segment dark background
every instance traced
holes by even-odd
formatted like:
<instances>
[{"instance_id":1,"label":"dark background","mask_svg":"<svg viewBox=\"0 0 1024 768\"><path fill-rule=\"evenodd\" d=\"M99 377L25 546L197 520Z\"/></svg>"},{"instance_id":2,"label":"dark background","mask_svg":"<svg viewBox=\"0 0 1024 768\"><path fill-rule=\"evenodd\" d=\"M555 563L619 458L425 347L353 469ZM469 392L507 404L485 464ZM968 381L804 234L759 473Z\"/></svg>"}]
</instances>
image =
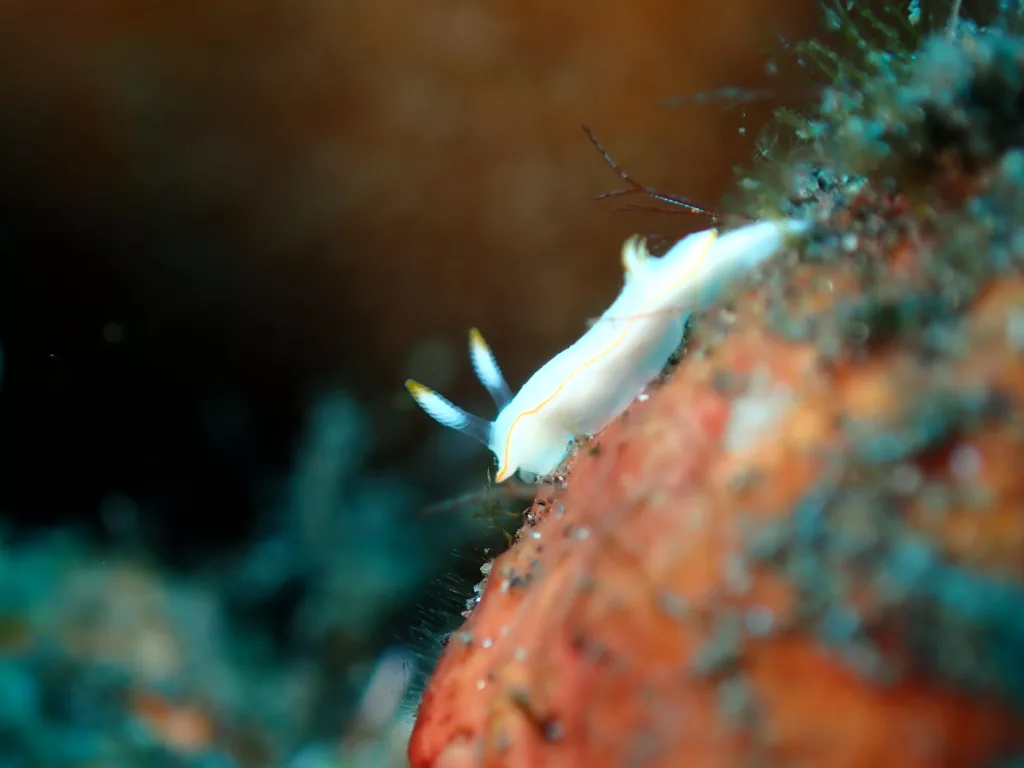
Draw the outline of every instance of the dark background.
<instances>
[{"instance_id":1,"label":"dark background","mask_svg":"<svg viewBox=\"0 0 1024 768\"><path fill-rule=\"evenodd\" d=\"M262 670L303 661L320 669L312 715L274 730L265 724L255 758L219 736L205 741L243 764L272 764L304 743L347 731L378 653L397 642L429 660L441 631L456 621L487 547L502 545L496 527L461 508L423 516L422 505L484 486L488 459L482 449L440 429L410 404L401 383L410 374L485 416L491 409L464 356L467 328L480 326L514 386L583 330L619 288L618 244L635 230L679 234L707 225L701 218L622 212L624 200L593 202L594 196L622 186L579 128L587 121L617 161L644 182L714 206L730 181L732 164L748 161L771 106L788 95L765 66L783 50L776 36L797 37L818 23L811 0L699 2L496 1L491 3L293 0L151 3L4 2L0 8L0 499L10 563L24 547L48 553L51 580L35 576L33 557L6 576L38 590L3 610L34 639L48 634L25 605L36 599L64 611L83 564L142 572L159 605L182 579L203 590L230 633L245 635ZM229 720L231 703L201 688L216 675L188 674L133 667L133 680L173 687L168 702L201 700L207 719ZM665 98L726 87L772 90L772 99L667 106ZM74 663L121 662L116 627L82 651L57 633ZM120 605L124 581L100 579L93 601ZM161 613L182 659L196 652ZM68 531L72 543L53 556L52 531ZM29 663L40 691L48 660ZM207 665L238 666L211 653ZM89 620L106 628L102 609Z\"/></svg>"}]
</instances>

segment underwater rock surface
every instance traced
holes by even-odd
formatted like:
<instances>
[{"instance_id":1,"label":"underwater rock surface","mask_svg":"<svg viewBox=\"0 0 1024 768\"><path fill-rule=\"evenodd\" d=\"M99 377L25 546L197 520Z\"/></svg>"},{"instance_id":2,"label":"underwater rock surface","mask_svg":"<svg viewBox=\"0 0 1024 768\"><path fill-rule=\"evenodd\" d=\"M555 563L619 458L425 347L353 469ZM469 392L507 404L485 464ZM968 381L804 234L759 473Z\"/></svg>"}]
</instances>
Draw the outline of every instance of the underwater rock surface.
<instances>
[{"instance_id":1,"label":"underwater rock surface","mask_svg":"<svg viewBox=\"0 0 1024 768\"><path fill-rule=\"evenodd\" d=\"M542 489L512 547L490 564L479 604L450 641L424 695L408 752L413 768L726 765L905 766L990 765L1024 755L1024 478L1024 238L1024 151L1020 129L1024 90L1024 44L1008 30L962 25L955 34L932 37L921 49L874 60L872 71L840 78L827 94L807 151L782 165L782 193L750 183L747 205L762 217L778 211L817 218L815 233L694 323L682 362L622 417L578 452L561 487Z\"/></svg>"}]
</instances>

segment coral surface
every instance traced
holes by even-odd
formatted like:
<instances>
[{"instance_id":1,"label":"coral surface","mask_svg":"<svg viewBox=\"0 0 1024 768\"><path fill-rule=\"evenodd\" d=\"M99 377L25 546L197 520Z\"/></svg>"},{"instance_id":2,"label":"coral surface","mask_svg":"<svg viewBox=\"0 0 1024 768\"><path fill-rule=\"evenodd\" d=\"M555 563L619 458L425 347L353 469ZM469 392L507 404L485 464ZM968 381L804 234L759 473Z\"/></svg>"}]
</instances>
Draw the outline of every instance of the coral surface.
<instances>
[{"instance_id":1,"label":"coral surface","mask_svg":"<svg viewBox=\"0 0 1024 768\"><path fill-rule=\"evenodd\" d=\"M903 766L995 765L1024 755L1024 475L1018 469L1024 445L1024 237L1024 44L1007 30L963 25L909 52L871 61L865 77L838 79L803 135L814 137L773 169L784 177L775 200L757 181L747 184L746 209L762 216L781 211L816 218L814 234L742 284L709 313L694 319L683 359L616 423L580 447L559 487L542 488L511 548L489 564L481 598L461 630L452 636L424 696L409 751L413 768L726 765Z\"/></svg>"}]
</instances>

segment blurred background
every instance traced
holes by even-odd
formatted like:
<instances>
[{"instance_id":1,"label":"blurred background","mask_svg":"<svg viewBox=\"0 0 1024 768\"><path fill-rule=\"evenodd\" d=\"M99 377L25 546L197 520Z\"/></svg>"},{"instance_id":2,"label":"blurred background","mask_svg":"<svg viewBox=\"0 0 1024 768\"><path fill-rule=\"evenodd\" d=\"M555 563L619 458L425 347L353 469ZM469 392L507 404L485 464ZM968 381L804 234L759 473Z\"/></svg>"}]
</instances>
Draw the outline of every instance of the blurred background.
<instances>
[{"instance_id":1,"label":"blurred background","mask_svg":"<svg viewBox=\"0 0 1024 768\"><path fill-rule=\"evenodd\" d=\"M579 127L588 122L614 158L644 183L716 206L738 163L748 163L771 108L801 96L771 66L791 40L819 26L815 0L635 0L629 3L586 0L181 0L171 3L0 0L0 766L400 766L418 691L446 632L457 626L483 562L503 545L502 521L465 503L425 512L428 505L485 488L489 457L482 447L434 424L411 404L401 382L412 375L484 416L494 408L471 375L465 348L468 327L481 327L514 387L584 329L619 289L619 243L636 230L677 236L708 225L701 217L622 211L629 198L595 201L594 196L623 186ZM757 100L680 98L725 87L769 94Z\"/></svg>"}]
</instances>

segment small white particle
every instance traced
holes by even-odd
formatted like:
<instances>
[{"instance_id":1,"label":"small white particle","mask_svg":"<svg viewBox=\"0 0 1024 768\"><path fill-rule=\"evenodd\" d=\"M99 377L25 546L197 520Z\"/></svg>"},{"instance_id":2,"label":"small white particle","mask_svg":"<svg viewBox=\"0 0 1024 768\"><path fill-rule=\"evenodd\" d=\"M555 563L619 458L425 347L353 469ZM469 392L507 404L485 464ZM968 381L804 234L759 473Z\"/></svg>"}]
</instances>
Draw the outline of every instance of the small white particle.
<instances>
[{"instance_id":1,"label":"small white particle","mask_svg":"<svg viewBox=\"0 0 1024 768\"><path fill-rule=\"evenodd\" d=\"M759 605L748 609L745 616L745 621L747 628L751 635L762 637L766 636L771 632L775 622L775 617L773 611L767 607Z\"/></svg>"},{"instance_id":2,"label":"small white particle","mask_svg":"<svg viewBox=\"0 0 1024 768\"><path fill-rule=\"evenodd\" d=\"M478 690L483 690L486 686L486 682L484 679L480 679L479 681L478 679L476 686Z\"/></svg>"},{"instance_id":3,"label":"small white particle","mask_svg":"<svg viewBox=\"0 0 1024 768\"><path fill-rule=\"evenodd\" d=\"M976 477L981 470L982 458L980 453L973 445L964 443L957 446L953 451L950 457L950 468L953 475L958 481L967 481Z\"/></svg>"},{"instance_id":4,"label":"small white particle","mask_svg":"<svg viewBox=\"0 0 1024 768\"><path fill-rule=\"evenodd\" d=\"M513 655L516 660L521 662L525 661L528 657L528 653L525 648L519 647L514 650Z\"/></svg>"},{"instance_id":5,"label":"small white particle","mask_svg":"<svg viewBox=\"0 0 1024 768\"><path fill-rule=\"evenodd\" d=\"M649 399L650 395L648 393L644 392L638 396L637 400L641 402L645 402Z\"/></svg>"},{"instance_id":6,"label":"small white particle","mask_svg":"<svg viewBox=\"0 0 1024 768\"><path fill-rule=\"evenodd\" d=\"M727 450L737 452L748 448L758 440L765 438L771 429L787 414L794 402L794 395L788 388L777 386L766 390L752 392L734 400L723 440Z\"/></svg>"},{"instance_id":7,"label":"small white particle","mask_svg":"<svg viewBox=\"0 0 1024 768\"><path fill-rule=\"evenodd\" d=\"M902 496L911 496L918 492L924 480L922 473L918 467L909 463L903 463L894 467L891 475L890 482L893 491Z\"/></svg>"},{"instance_id":8,"label":"small white particle","mask_svg":"<svg viewBox=\"0 0 1024 768\"><path fill-rule=\"evenodd\" d=\"M494 643L493 639L488 637L489 638L484 638L481 642L481 647L485 649L490 648Z\"/></svg>"},{"instance_id":9,"label":"small white particle","mask_svg":"<svg viewBox=\"0 0 1024 768\"><path fill-rule=\"evenodd\" d=\"M573 538L579 541L583 541L587 539L590 534L589 529L583 527L574 529L572 534Z\"/></svg>"},{"instance_id":10,"label":"small white particle","mask_svg":"<svg viewBox=\"0 0 1024 768\"><path fill-rule=\"evenodd\" d=\"M540 532L534 531L532 532L531 533L531 538L538 540L542 538L542 534Z\"/></svg>"}]
</instances>

